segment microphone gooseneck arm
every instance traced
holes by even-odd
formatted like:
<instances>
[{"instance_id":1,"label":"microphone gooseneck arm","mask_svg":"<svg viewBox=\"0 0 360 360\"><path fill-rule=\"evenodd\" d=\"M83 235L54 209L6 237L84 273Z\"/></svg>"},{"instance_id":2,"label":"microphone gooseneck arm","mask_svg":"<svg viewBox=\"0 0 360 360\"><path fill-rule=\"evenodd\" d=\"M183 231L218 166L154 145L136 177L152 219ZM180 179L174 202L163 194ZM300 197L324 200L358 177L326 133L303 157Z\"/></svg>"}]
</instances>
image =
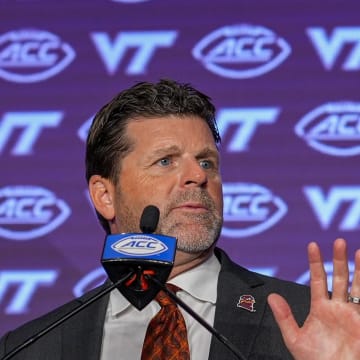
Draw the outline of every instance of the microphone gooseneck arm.
<instances>
[{"instance_id":1,"label":"microphone gooseneck arm","mask_svg":"<svg viewBox=\"0 0 360 360\"><path fill-rule=\"evenodd\" d=\"M111 284L101 291L94 296L90 298L82 304L71 311L46 327L45 328L26 340L7 354L2 358L0 360L8 360L24 349L30 345L35 342L46 334L54 329L67 320L72 317L85 308L104 296L120 285L128 279L134 273L130 272L128 274L117 281Z\"/></svg>"},{"instance_id":2,"label":"microphone gooseneck arm","mask_svg":"<svg viewBox=\"0 0 360 360\"><path fill-rule=\"evenodd\" d=\"M218 339L222 343L240 360L246 360L246 357L228 340L225 336L221 334L212 326L208 323L196 313L185 303L177 296L171 291L161 282L155 277L149 275L145 275L146 279L154 283L165 292L169 295L169 297L173 300L178 304L197 321Z\"/></svg>"}]
</instances>

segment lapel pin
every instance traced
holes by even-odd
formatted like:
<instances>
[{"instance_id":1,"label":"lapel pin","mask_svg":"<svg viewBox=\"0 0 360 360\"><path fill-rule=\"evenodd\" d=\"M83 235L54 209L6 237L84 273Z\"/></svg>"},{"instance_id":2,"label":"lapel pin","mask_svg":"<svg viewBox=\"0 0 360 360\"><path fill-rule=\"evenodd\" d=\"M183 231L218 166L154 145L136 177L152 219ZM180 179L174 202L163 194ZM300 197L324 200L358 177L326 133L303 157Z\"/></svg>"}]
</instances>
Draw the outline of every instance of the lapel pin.
<instances>
[{"instance_id":1,"label":"lapel pin","mask_svg":"<svg viewBox=\"0 0 360 360\"><path fill-rule=\"evenodd\" d=\"M254 307L255 302L256 304L255 298L251 295L241 295L237 304L237 307L242 308L251 312L256 312L256 310Z\"/></svg>"}]
</instances>

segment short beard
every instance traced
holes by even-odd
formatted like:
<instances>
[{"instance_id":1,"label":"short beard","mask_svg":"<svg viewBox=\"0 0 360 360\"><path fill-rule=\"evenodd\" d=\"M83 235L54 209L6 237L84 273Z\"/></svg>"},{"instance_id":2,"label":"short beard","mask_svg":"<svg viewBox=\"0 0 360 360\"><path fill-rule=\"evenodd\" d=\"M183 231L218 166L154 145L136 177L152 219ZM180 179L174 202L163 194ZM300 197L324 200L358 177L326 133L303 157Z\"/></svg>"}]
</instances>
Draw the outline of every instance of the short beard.
<instances>
[{"instance_id":1,"label":"short beard","mask_svg":"<svg viewBox=\"0 0 360 360\"><path fill-rule=\"evenodd\" d=\"M199 253L207 250L215 244L220 237L223 220L222 214L218 212L214 202L209 196L207 192L203 190L195 189L182 194L175 199L170 201L164 212L159 224L157 232L167 235L178 238L177 249L188 253ZM208 213L196 214L183 214L180 220L172 217L171 210L178 205L188 201L193 201L200 202L208 209ZM189 227L188 221L194 229L186 229L183 227Z\"/></svg>"},{"instance_id":2,"label":"short beard","mask_svg":"<svg viewBox=\"0 0 360 360\"><path fill-rule=\"evenodd\" d=\"M207 250L215 244L219 238L221 233L222 221L217 219L210 227L199 226L194 233L188 234L179 230L179 225L175 224L169 228L168 234L177 237L178 240L177 245L177 249L184 252L193 254L202 252Z\"/></svg>"}]
</instances>

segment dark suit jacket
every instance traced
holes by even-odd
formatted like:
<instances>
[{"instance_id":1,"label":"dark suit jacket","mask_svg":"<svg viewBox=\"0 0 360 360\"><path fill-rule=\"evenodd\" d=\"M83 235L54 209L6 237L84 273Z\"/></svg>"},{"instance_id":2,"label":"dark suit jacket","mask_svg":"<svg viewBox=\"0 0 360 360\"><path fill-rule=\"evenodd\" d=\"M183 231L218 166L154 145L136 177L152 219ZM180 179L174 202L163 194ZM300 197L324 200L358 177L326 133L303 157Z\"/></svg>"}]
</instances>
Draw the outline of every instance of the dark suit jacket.
<instances>
[{"instance_id":1,"label":"dark suit jacket","mask_svg":"<svg viewBox=\"0 0 360 360\"><path fill-rule=\"evenodd\" d=\"M214 327L234 344L247 359L292 359L286 348L267 302L267 296L274 291L284 296L290 304L295 316L301 325L309 311L310 295L308 287L253 273L232 262L222 250L216 248L216 254L221 263L221 271L219 276L218 291ZM109 297L108 295L94 303L23 350L11 359L19 360L99 360L102 340L104 319ZM34 334L82 303L104 287L100 287L69 303L43 316L24 325L16 330L5 335L0 342L0 359L8 352ZM209 360L235 360L236 358L228 349L213 336L210 351ZM255 313L237 306L241 295L252 295L256 302L254 305ZM121 353L117 358L121 360Z\"/></svg>"}]
</instances>

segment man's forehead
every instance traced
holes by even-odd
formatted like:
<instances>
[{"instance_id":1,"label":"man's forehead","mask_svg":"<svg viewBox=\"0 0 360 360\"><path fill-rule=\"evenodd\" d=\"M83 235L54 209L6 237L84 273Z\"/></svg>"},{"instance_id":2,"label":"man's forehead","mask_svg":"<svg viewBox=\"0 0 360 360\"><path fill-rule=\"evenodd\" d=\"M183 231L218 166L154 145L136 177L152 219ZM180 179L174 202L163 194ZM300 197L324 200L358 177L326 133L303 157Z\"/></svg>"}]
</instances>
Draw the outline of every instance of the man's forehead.
<instances>
[{"instance_id":1,"label":"man's forehead","mask_svg":"<svg viewBox=\"0 0 360 360\"><path fill-rule=\"evenodd\" d=\"M130 120L127 125L127 133L130 135L144 135L144 131L150 132L154 135L167 134L175 134L184 130L189 131L192 127L196 127L200 126L202 128L197 130L195 135L209 135L213 137L212 131L206 120L197 116L185 116L167 115L169 116L149 117L138 117ZM192 131L189 135L194 135ZM176 122L176 125L173 123Z\"/></svg>"},{"instance_id":2,"label":"man's forehead","mask_svg":"<svg viewBox=\"0 0 360 360\"><path fill-rule=\"evenodd\" d=\"M186 148L198 153L203 153L204 156L209 155L217 156L218 150L210 128L204 119L193 116L186 117L180 116L168 116L170 117L137 118L128 123L127 135L133 144L133 150L140 147L145 147L147 152L162 154L166 152L174 153L183 152ZM172 121L175 120L176 124Z\"/></svg>"}]
</instances>

